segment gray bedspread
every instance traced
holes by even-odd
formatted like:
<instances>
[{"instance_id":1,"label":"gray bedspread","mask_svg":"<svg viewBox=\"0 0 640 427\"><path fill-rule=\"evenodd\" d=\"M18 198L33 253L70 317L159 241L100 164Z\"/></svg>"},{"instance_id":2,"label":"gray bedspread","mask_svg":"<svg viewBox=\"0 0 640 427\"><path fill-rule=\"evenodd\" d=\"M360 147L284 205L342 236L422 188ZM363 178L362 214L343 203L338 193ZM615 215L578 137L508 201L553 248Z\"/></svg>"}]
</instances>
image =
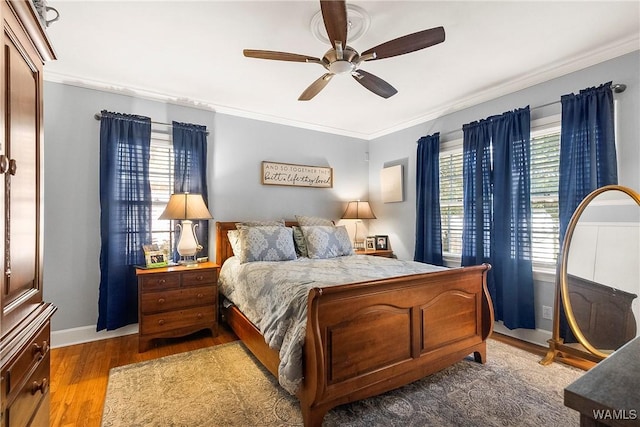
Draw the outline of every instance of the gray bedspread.
<instances>
[{"instance_id":1,"label":"gray bedspread","mask_svg":"<svg viewBox=\"0 0 640 427\"><path fill-rule=\"evenodd\" d=\"M327 259L316 259L300 258L291 261L269 262L252 262L241 264L236 257L229 258L222 267L219 279L219 291L239 308L245 315L262 333L270 348L279 351L280 359L278 383L291 394L297 393L302 381L302 350L306 329L307 301L309 290L314 287L322 287L441 270L445 268L422 263L364 255L353 255Z\"/></svg>"}]
</instances>

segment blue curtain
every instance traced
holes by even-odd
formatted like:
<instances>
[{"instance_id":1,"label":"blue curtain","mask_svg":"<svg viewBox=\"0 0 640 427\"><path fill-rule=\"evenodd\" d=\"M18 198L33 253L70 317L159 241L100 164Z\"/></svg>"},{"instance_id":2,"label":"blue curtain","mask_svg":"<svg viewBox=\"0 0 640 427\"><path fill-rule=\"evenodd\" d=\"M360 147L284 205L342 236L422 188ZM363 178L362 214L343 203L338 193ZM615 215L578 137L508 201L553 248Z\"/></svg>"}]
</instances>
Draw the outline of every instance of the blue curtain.
<instances>
[{"instance_id":1,"label":"blue curtain","mask_svg":"<svg viewBox=\"0 0 640 427\"><path fill-rule=\"evenodd\" d=\"M559 240L562 247L567 227L575 210L584 197L594 190L604 185L617 184L617 161L615 144L613 95L610 82L600 86L581 90L578 95L570 94L561 97L562 108L559 183L559 225L560 231ZM567 343L577 341L569 327L564 310L560 310L560 334Z\"/></svg>"},{"instance_id":2,"label":"blue curtain","mask_svg":"<svg viewBox=\"0 0 640 427\"><path fill-rule=\"evenodd\" d=\"M561 97L562 108L559 183L559 203L560 241L562 245L569 221L580 202L592 191L604 185L617 184L617 165L614 128L614 108L611 81L598 87L581 90L578 95L570 94Z\"/></svg>"},{"instance_id":3,"label":"blue curtain","mask_svg":"<svg viewBox=\"0 0 640 427\"><path fill-rule=\"evenodd\" d=\"M502 320L508 328L535 328L531 250L531 210L529 198L530 126L529 107L463 125L463 202L464 208L462 266L490 263L492 267L487 278L487 285L493 301L496 320Z\"/></svg>"},{"instance_id":4,"label":"blue curtain","mask_svg":"<svg viewBox=\"0 0 640 427\"><path fill-rule=\"evenodd\" d=\"M149 169L151 122L150 118L102 111L102 117L100 127L100 177L101 235L99 307L97 330L111 330L137 322L138 293L134 265L144 264L142 244L151 243L151 192L149 178Z\"/></svg>"},{"instance_id":5,"label":"blue curtain","mask_svg":"<svg viewBox=\"0 0 640 427\"><path fill-rule=\"evenodd\" d=\"M527 107L491 118L493 159L493 240L491 244L495 287L494 304L496 319L503 320L505 326L511 329L520 328L535 329L533 274L531 247L530 161L530 111Z\"/></svg>"},{"instance_id":6,"label":"blue curtain","mask_svg":"<svg viewBox=\"0 0 640 427\"><path fill-rule=\"evenodd\" d=\"M492 208L491 161L491 124L488 119L463 125L463 224L462 247L462 266L477 265L484 263L491 263ZM488 285L491 292L493 274L491 269L488 278Z\"/></svg>"},{"instance_id":7,"label":"blue curtain","mask_svg":"<svg viewBox=\"0 0 640 427\"><path fill-rule=\"evenodd\" d=\"M207 157L207 131L205 126L177 122L173 120L174 174L174 193L181 193L185 192L202 194L204 202L208 205L207 175L206 171ZM199 244L203 246L203 250L197 255L208 256L209 220L204 220L194 221L194 227L197 223L196 233Z\"/></svg>"},{"instance_id":8,"label":"blue curtain","mask_svg":"<svg viewBox=\"0 0 640 427\"><path fill-rule=\"evenodd\" d=\"M416 191L416 237L414 259L416 261L438 265L443 265L439 184L439 152L440 148L439 133L423 137L418 140L417 156Z\"/></svg>"}]
</instances>

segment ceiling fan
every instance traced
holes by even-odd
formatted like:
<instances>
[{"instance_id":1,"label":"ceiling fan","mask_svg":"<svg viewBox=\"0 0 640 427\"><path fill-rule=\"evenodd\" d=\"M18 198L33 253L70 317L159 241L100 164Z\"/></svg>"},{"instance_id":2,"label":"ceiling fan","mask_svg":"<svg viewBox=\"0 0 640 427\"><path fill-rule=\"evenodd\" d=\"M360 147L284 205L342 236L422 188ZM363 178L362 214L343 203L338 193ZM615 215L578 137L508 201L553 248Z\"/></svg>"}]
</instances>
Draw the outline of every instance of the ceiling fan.
<instances>
[{"instance_id":1,"label":"ceiling fan","mask_svg":"<svg viewBox=\"0 0 640 427\"><path fill-rule=\"evenodd\" d=\"M370 91L384 98L389 98L398 92L394 87L382 79L361 69L360 66L363 62L382 59L409 53L429 47L445 41L444 27L437 27L403 36L381 44L365 51L360 54L354 49L347 45L348 20L347 16L346 1L320 1L322 16L329 40L333 40L332 47L324 55L322 59L304 55L276 51L243 49L244 56L254 58L297 62L316 63L325 67L328 71L305 89L298 99L302 101L310 100L320 92L336 74L350 73L355 80Z\"/></svg>"}]
</instances>

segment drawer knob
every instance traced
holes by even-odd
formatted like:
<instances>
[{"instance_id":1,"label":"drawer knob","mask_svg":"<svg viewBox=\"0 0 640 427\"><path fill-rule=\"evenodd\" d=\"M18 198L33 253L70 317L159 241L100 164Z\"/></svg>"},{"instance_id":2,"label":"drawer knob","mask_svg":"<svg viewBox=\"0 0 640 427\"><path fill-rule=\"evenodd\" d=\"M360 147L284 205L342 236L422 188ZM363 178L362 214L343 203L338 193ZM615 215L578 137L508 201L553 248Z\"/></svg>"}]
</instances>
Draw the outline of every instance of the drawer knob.
<instances>
[{"instance_id":1,"label":"drawer knob","mask_svg":"<svg viewBox=\"0 0 640 427\"><path fill-rule=\"evenodd\" d=\"M165 324L165 320L164 319L160 319L159 321L158 319L158 324L161 326Z\"/></svg>"},{"instance_id":2,"label":"drawer knob","mask_svg":"<svg viewBox=\"0 0 640 427\"><path fill-rule=\"evenodd\" d=\"M203 294L202 293L198 293L197 296L197 298L203 298Z\"/></svg>"},{"instance_id":3,"label":"drawer knob","mask_svg":"<svg viewBox=\"0 0 640 427\"><path fill-rule=\"evenodd\" d=\"M40 356L44 356L47 351L49 347L47 342L45 339L42 343L42 345L38 345L38 343L33 343L33 348L32 346L33 353L34 355L39 354Z\"/></svg>"},{"instance_id":4,"label":"drawer knob","mask_svg":"<svg viewBox=\"0 0 640 427\"><path fill-rule=\"evenodd\" d=\"M198 275L200 276L197 276L197 280L200 281L202 281L204 279L202 275Z\"/></svg>"},{"instance_id":5,"label":"drawer knob","mask_svg":"<svg viewBox=\"0 0 640 427\"><path fill-rule=\"evenodd\" d=\"M159 298L158 301L159 304L163 304L165 302L165 298Z\"/></svg>"},{"instance_id":6,"label":"drawer knob","mask_svg":"<svg viewBox=\"0 0 640 427\"><path fill-rule=\"evenodd\" d=\"M160 279L159 281L158 279L158 284L160 285L164 285L166 282L166 280L164 279Z\"/></svg>"},{"instance_id":7,"label":"drawer knob","mask_svg":"<svg viewBox=\"0 0 640 427\"><path fill-rule=\"evenodd\" d=\"M39 384L36 380L32 384L31 394L34 395L40 390L41 394L45 394L48 390L49 382L47 378L43 378Z\"/></svg>"},{"instance_id":8,"label":"drawer knob","mask_svg":"<svg viewBox=\"0 0 640 427\"><path fill-rule=\"evenodd\" d=\"M203 315L202 313L197 313L196 317L199 319L202 319Z\"/></svg>"}]
</instances>

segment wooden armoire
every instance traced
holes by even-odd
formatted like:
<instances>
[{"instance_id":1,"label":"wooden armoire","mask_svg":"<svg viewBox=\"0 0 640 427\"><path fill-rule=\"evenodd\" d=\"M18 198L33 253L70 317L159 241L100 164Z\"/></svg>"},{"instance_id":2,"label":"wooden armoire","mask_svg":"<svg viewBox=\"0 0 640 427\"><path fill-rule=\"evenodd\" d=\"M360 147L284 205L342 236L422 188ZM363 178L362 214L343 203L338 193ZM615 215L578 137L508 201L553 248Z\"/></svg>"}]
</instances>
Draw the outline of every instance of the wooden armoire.
<instances>
[{"instance_id":1,"label":"wooden armoire","mask_svg":"<svg viewBox=\"0 0 640 427\"><path fill-rule=\"evenodd\" d=\"M57 308L43 301L43 133L43 66L46 61L55 59L55 54L31 0L1 0L0 16L3 27L2 39L3 49L0 61L0 127L0 180L3 184L3 194L0 198L0 233L4 237L0 252L0 426L49 426L50 319Z\"/></svg>"}]
</instances>

